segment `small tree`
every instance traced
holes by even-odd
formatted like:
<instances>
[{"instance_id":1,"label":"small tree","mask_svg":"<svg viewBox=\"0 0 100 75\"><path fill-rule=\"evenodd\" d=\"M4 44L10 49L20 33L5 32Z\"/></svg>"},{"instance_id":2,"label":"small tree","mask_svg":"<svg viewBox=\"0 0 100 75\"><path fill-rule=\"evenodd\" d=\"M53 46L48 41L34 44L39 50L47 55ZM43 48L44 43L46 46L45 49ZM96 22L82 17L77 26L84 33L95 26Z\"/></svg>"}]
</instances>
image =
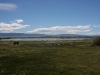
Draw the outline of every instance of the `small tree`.
<instances>
[{"instance_id":1,"label":"small tree","mask_svg":"<svg viewBox=\"0 0 100 75\"><path fill-rule=\"evenodd\" d=\"M100 46L100 37L96 37L93 41L93 46Z\"/></svg>"}]
</instances>

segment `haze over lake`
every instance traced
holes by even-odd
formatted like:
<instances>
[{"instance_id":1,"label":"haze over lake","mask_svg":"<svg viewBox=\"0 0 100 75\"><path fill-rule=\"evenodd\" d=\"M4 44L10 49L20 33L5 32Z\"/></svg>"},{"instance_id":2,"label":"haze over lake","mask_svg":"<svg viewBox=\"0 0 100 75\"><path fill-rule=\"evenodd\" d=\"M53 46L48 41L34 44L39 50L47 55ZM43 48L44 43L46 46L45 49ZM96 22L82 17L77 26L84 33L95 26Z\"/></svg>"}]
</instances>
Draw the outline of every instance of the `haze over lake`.
<instances>
[{"instance_id":1,"label":"haze over lake","mask_svg":"<svg viewBox=\"0 0 100 75\"><path fill-rule=\"evenodd\" d=\"M48 41L61 40L88 40L92 38L14 38L12 39L2 39L4 42L4 40L7 41Z\"/></svg>"}]
</instances>

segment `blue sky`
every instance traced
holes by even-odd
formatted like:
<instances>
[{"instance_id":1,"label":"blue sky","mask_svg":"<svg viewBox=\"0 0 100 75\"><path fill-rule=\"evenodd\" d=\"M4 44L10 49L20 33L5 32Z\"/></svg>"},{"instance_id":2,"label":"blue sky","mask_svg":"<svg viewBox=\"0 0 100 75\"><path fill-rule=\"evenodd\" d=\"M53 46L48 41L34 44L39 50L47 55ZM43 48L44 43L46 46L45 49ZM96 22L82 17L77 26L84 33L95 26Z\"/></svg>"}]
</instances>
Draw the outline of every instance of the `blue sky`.
<instances>
[{"instance_id":1,"label":"blue sky","mask_svg":"<svg viewBox=\"0 0 100 75\"><path fill-rule=\"evenodd\" d=\"M48 34L76 34L91 35L95 35L99 34L100 36L100 0L0 0L0 33L5 33L3 32L12 33L31 33Z\"/></svg>"}]
</instances>

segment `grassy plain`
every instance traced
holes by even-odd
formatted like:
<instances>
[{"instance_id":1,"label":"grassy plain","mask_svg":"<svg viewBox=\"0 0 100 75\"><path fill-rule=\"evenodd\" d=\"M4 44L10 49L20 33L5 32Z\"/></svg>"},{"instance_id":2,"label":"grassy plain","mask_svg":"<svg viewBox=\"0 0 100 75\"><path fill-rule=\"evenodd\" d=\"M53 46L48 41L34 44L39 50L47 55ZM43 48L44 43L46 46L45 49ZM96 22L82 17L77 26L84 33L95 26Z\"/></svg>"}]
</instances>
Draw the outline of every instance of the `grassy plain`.
<instances>
[{"instance_id":1,"label":"grassy plain","mask_svg":"<svg viewBox=\"0 0 100 75\"><path fill-rule=\"evenodd\" d=\"M84 40L82 41L22 41L18 42L21 44L17 45L13 45L13 41L0 41L0 75L100 75L100 47L95 46L91 48L92 40Z\"/></svg>"}]
</instances>

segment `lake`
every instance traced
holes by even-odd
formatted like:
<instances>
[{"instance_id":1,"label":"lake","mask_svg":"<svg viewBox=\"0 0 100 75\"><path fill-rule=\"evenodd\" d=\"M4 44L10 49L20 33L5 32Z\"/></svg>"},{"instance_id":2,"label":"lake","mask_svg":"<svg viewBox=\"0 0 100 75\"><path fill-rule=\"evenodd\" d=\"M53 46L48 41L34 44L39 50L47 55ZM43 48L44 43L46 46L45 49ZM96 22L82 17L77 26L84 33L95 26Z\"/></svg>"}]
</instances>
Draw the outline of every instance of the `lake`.
<instances>
[{"instance_id":1,"label":"lake","mask_svg":"<svg viewBox=\"0 0 100 75\"><path fill-rule=\"evenodd\" d=\"M88 40L92 38L13 38L11 39L2 39L0 40L7 41L48 41L61 40Z\"/></svg>"}]
</instances>

